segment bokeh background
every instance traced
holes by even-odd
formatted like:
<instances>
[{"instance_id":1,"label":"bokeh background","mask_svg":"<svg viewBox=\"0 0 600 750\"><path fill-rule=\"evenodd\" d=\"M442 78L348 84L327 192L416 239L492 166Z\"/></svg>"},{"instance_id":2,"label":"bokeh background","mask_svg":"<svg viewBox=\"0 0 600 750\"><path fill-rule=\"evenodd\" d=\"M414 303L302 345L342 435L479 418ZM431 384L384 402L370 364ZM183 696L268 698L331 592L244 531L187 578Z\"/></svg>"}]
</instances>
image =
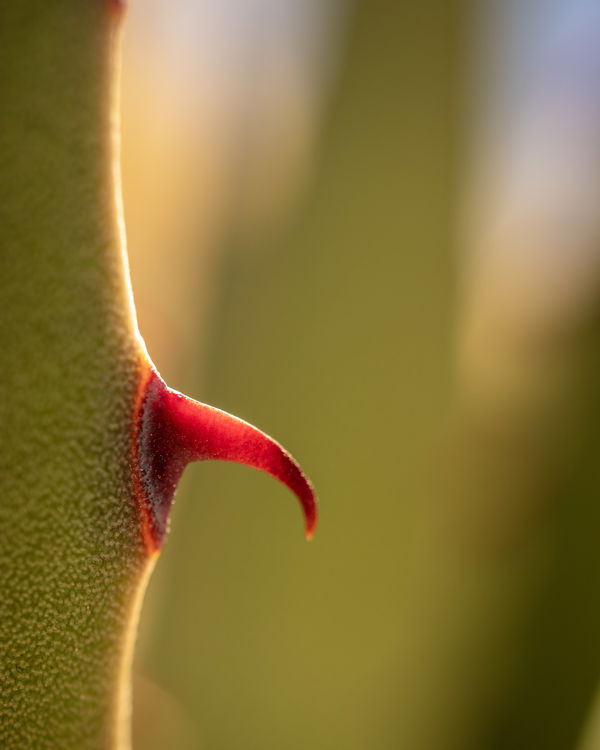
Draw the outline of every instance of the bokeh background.
<instances>
[{"instance_id":1,"label":"bokeh background","mask_svg":"<svg viewBox=\"0 0 600 750\"><path fill-rule=\"evenodd\" d=\"M600 599L597 309L600 251L600 13L592 0L421 0L132 0L125 28L122 76L123 184L131 270L141 330L154 361L171 386L249 420L280 440L301 462L320 495L321 522L313 543L304 542L300 512L284 487L255 471L227 463L189 466L177 494L169 536L145 600L136 658L134 737L136 750L444 750L600 747L591 709L600 666Z\"/></svg>"}]
</instances>

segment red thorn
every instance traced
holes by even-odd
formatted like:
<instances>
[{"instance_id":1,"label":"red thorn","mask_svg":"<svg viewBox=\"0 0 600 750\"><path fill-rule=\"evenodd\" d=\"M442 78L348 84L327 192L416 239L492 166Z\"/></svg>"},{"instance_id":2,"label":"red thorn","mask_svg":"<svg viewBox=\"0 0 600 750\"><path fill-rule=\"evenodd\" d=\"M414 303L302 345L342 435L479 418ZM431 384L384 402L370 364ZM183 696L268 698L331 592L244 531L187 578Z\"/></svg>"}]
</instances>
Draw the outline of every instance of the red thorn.
<instances>
[{"instance_id":1,"label":"red thorn","mask_svg":"<svg viewBox=\"0 0 600 750\"><path fill-rule=\"evenodd\" d=\"M286 485L299 499L305 516L306 538L312 539L317 519L316 499L311 484L291 455L269 436L246 422L223 411L196 401L168 388L153 369L144 380L136 409L137 415L132 448L136 477L136 494L141 500L145 540L150 552L155 552L160 548L166 532L169 512L177 484L186 465L191 461L214 460L233 461L265 471Z\"/></svg>"},{"instance_id":2,"label":"red thorn","mask_svg":"<svg viewBox=\"0 0 600 750\"><path fill-rule=\"evenodd\" d=\"M126 8L126 0L105 0L108 6L110 12L115 20L121 20L124 15Z\"/></svg>"}]
</instances>

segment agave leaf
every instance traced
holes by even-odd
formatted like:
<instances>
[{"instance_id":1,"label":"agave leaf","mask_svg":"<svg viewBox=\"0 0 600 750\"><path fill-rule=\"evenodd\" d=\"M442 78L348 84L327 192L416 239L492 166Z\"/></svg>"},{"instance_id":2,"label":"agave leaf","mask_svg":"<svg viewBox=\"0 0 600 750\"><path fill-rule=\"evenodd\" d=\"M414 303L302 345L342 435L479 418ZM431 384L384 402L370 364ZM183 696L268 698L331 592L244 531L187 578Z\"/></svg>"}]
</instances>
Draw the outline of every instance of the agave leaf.
<instances>
[{"instance_id":1,"label":"agave leaf","mask_svg":"<svg viewBox=\"0 0 600 750\"><path fill-rule=\"evenodd\" d=\"M0 295L3 325L0 331L0 594L0 747L15 750L128 748L129 744L129 669L139 606L155 554L164 537L169 507L177 480L187 462L201 458L239 460L271 472L301 495L311 533L316 515L311 487L289 454L263 433L228 415L174 393L156 376L136 327L124 248L116 147L118 137L114 87L122 6L114 0L30 0L2 4L0 11L0 64L4 108L0 128L0 173L2 245L0 256ZM147 490L160 488L160 503Z\"/></svg>"}]
</instances>

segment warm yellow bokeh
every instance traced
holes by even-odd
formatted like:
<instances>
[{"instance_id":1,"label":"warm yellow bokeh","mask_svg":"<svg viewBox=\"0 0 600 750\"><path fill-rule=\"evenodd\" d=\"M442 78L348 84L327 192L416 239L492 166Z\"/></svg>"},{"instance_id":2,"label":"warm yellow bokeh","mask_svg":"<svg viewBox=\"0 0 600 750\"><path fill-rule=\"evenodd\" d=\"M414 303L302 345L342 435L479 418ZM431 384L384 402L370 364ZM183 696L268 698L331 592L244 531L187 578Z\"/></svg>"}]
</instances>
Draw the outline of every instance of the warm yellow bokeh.
<instances>
[{"instance_id":1,"label":"warm yellow bokeh","mask_svg":"<svg viewBox=\"0 0 600 750\"><path fill-rule=\"evenodd\" d=\"M145 601L137 660L135 735L139 750L505 750L570 748L582 732L600 668L600 621L597 489L596 362L600 229L597 194L600 106L583 49L600 23L587 19L585 3L520 6L517 2L270 1L139 0L130 7L123 65L123 174L131 267L140 325L152 356L171 386L244 417L284 442L312 477L321 500L321 525L312 544L304 543L300 514L282 487L241 466L205 464L189 467L178 492L171 532Z\"/></svg>"}]
</instances>

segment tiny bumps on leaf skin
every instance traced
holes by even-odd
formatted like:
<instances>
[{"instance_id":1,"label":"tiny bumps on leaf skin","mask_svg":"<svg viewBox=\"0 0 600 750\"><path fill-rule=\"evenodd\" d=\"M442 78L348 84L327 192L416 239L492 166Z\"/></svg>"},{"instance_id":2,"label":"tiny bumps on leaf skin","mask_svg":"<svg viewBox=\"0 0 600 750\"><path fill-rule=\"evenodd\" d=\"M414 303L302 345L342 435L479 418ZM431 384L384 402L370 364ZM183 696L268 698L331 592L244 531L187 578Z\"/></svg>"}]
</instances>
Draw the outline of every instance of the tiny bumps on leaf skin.
<instances>
[{"instance_id":1,"label":"tiny bumps on leaf skin","mask_svg":"<svg viewBox=\"0 0 600 750\"><path fill-rule=\"evenodd\" d=\"M305 518L305 532L308 540L312 538L317 523L317 508L315 495L312 485L292 456L277 442L254 426L221 410L196 401L168 387L160 377L151 363L145 362L134 411L131 449L133 476L133 490L138 504L143 540L148 553L151 557L159 552L166 534L169 514L177 484L187 464L193 461L216 460L232 461L259 469L275 477L289 488L299 499Z\"/></svg>"}]
</instances>

